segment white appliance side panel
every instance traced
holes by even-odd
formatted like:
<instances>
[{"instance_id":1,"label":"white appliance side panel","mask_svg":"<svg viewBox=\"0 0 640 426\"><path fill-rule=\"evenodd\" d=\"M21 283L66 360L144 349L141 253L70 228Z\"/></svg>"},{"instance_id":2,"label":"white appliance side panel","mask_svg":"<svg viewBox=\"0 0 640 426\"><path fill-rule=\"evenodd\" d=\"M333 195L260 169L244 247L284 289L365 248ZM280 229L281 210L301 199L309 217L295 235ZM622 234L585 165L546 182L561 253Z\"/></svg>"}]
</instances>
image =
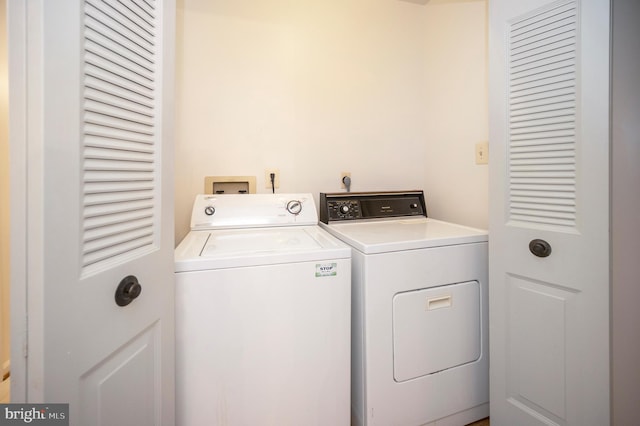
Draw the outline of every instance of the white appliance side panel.
<instances>
[{"instance_id":1,"label":"white appliance side panel","mask_svg":"<svg viewBox=\"0 0 640 426\"><path fill-rule=\"evenodd\" d=\"M356 361L354 368L364 368L363 414L366 420L363 424L376 425L399 424L424 424L448 417L465 410L485 404L489 401L488 316L488 267L487 242L363 256L362 283L354 285L362 285L363 308L364 348L361 359ZM476 280L480 284L481 352L479 360L433 374L399 383L394 380L393 362L393 298L396 293ZM444 322L440 328L444 334L451 328Z\"/></svg>"},{"instance_id":2,"label":"white appliance side panel","mask_svg":"<svg viewBox=\"0 0 640 426\"><path fill-rule=\"evenodd\" d=\"M351 290L351 307L352 311L351 326L351 422L352 426L360 426L366 423L366 402L365 369L366 357L364 352L365 348L364 336L366 328L364 322L364 287L363 283L364 263L365 256L353 248L352 252L351 269L352 273Z\"/></svg>"},{"instance_id":3,"label":"white appliance side panel","mask_svg":"<svg viewBox=\"0 0 640 426\"><path fill-rule=\"evenodd\" d=\"M394 378L397 382L401 382L423 376L440 372L478 360L481 354L480 285L476 280L464 283L446 285L396 294L393 300L393 344Z\"/></svg>"},{"instance_id":4,"label":"white appliance side panel","mask_svg":"<svg viewBox=\"0 0 640 426\"><path fill-rule=\"evenodd\" d=\"M347 258L336 260L181 273L176 273L177 423L184 426L241 424L252 425L349 425L350 329L350 262Z\"/></svg>"}]
</instances>

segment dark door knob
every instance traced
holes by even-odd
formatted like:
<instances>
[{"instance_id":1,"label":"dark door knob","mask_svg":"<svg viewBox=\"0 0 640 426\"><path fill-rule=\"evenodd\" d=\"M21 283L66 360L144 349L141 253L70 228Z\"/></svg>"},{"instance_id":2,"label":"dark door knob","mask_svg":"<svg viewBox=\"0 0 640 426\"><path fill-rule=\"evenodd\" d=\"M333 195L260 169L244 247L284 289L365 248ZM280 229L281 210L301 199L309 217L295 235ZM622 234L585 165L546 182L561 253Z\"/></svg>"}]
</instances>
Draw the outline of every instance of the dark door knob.
<instances>
[{"instance_id":1,"label":"dark door knob","mask_svg":"<svg viewBox=\"0 0 640 426\"><path fill-rule=\"evenodd\" d=\"M550 244L544 240L540 239L533 239L529 244L529 249L531 253L538 257L546 257L550 255L552 250Z\"/></svg>"},{"instance_id":2,"label":"dark door knob","mask_svg":"<svg viewBox=\"0 0 640 426\"><path fill-rule=\"evenodd\" d=\"M115 297L116 304L119 306L125 306L129 304L136 298L141 294L142 288L138 281L137 277L130 275L121 280L116 290Z\"/></svg>"}]
</instances>

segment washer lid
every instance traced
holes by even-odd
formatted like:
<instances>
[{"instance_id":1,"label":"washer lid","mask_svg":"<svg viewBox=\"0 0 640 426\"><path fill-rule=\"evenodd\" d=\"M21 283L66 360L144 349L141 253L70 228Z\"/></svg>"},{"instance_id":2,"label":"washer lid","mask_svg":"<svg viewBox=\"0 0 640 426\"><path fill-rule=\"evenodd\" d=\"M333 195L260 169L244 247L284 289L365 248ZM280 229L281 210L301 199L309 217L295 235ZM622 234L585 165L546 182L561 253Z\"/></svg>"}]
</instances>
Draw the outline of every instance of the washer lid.
<instances>
[{"instance_id":1,"label":"washer lid","mask_svg":"<svg viewBox=\"0 0 640 426\"><path fill-rule=\"evenodd\" d=\"M175 250L176 272L181 272L236 267L265 265L311 261L319 261L342 258L350 258L350 248L317 226L285 227L242 229L226 229L207 231L191 231Z\"/></svg>"},{"instance_id":2,"label":"washer lid","mask_svg":"<svg viewBox=\"0 0 640 426\"><path fill-rule=\"evenodd\" d=\"M218 257L239 254L275 252L281 252L305 250L316 250L321 248L320 244L315 240L306 232L290 228L274 229L240 230L223 230L211 233L200 255L202 257Z\"/></svg>"},{"instance_id":3,"label":"washer lid","mask_svg":"<svg viewBox=\"0 0 640 426\"><path fill-rule=\"evenodd\" d=\"M334 222L328 224L321 223L322 227L343 241L365 254L371 254L424 248L437 247L488 241L488 235L487 231L423 217L411 218L345 222Z\"/></svg>"}]
</instances>

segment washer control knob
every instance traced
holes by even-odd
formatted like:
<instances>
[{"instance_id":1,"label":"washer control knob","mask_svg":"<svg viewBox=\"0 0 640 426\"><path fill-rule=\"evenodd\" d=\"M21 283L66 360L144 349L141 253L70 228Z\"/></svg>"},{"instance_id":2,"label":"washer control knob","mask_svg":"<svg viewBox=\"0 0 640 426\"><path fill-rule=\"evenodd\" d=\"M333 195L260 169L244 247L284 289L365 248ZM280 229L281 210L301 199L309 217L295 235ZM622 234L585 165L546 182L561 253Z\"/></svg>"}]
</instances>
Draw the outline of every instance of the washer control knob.
<instances>
[{"instance_id":1,"label":"washer control knob","mask_svg":"<svg viewBox=\"0 0 640 426\"><path fill-rule=\"evenodd\" d=\"M215 212L215 208L212 206L209 206L205 207L204 211L207 216L212 216Z\"/></svg>"},{"instance_id":2,"label":"washer control knob","mask_svg":"<svg viewBox=\"0 0 640 426\"><path fill-rule=\"evenodd\" d=\"M288 202L286 207L288 212L294 215L297 215L301 213L302 209L302 204L300 201L296 200L292 200Z\"/></svg>"},{"instance_id":3,"label":"washer control knob","mask_svg":"<svg viewBox=\"0 0 640 426\"><path fill-rule=\"evenodd\" d=\"M339 207L339 209L340 213L345 214L349 213L350 209L349 205L345 204L344 204Z\"/></svg>"}]
</instances>

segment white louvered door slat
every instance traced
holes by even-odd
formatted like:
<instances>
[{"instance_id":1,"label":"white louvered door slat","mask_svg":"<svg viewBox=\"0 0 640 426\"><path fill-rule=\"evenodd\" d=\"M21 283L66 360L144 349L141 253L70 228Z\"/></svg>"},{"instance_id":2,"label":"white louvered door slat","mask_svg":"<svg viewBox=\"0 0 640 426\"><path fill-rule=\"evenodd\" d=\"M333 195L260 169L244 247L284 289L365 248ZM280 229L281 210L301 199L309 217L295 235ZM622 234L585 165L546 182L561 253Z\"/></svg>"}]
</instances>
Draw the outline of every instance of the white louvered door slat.
<instances>
[{"instance_id":1,"label":"white louvered door slat","mask_svg":"<svg viewBox=\"0 0 640 426\"><path fill-rule=\"evenodd\" d=\"M489 4L490 52L490 142L491 146L490 181L490 351L491 424L498 426L605 426L609 424L608 232L609 42L609 0L490 0Z\"/></svg>"},{"instance_id":2,"label":"white louvered door slat","mask_svg":"<svg viewBox=\"0 0 640 426\"><path fill-rule=\"evenodd\" d=\"M153 135L153 127L146 123L138 122L104 114L85 108L85 113L86 115L85 120L87 124L93 124L102 127L102 131L112 128L116 130L130 132L136 134ZM132 113L130 118L134 118ZM121 111L125 114L127 112Z\"/></svg>"},{"instance_id":3,"label":"white louvered door slat","mask_svg":"<svg viewBox=\"0 0 640 426\"><path fill-rule=\"evenodd\" d=\"M150 217L148 212L132 210L127 212L123 215L118 216L112 215L103 215L85 220L84 227L85 225L85 231L89 231L93 229L107 229L111 226L120 226L124 223L129 223L136 222L148 219Z\"/></svg>"},{"instance_id":4,"label":"white louvered door slat","mask_svg":"<svg viewBox=\"0 0 640 426\"><path fill-rule=\"evenodd\" d=\"M145 108L153 108L153 99L147 95L139 92L135 86L126 82L117 81L115 78L111 81L110 76L92 68L85 69L85 91L89 97L93 91L104 93Z\"/></svg>"},{"instance_id":5,"label":"white louvered door slat","mask_svg":"<svg viewBox=\"0 0 640 426\"><path fill-rule=\"evenodd\" d=\"M154 120L153 116L148 115L148 111L134 111L116 103L95 102L93 99L85 97L85 111L88 113L93 113L100 116L105 116L134 123L141 126L141 130L143 131L154 125Z\"/></svg>"},{"instance_id":6,"label":"white louvered door slat","mask_svg":"<svg viewBox=\"0 0 640 426\"><path fill-rule=\"evenodd\" d=\"M124 98L122 94L114 91L109 92L109 89L98 90L94 87L90 85L85 85L85 99L97 102L98 103L106 105L114 106L120 109L129 111L145 116L149 117L149 109L150 105L141 105L128 99Z\"/></svg>"},{"instance_id":7,"label":"white louvered door slat","mask_svg":"<svg viewBox=\"0 0 640 426\"><path fill-rule=\"evenodd\" d=\"M104 148L93 146L87 146L85 150L86 170L95 170L99 167L103 167L107 170L111 169L116 170L120 170L132 167L145 165L150 167L153 163L153 153L146 151L138 152L111 148ZM99 166L100 162L108 162L107 165ZM120 144L117 140L114 145Z\"/></svg>"}]
</instances>

